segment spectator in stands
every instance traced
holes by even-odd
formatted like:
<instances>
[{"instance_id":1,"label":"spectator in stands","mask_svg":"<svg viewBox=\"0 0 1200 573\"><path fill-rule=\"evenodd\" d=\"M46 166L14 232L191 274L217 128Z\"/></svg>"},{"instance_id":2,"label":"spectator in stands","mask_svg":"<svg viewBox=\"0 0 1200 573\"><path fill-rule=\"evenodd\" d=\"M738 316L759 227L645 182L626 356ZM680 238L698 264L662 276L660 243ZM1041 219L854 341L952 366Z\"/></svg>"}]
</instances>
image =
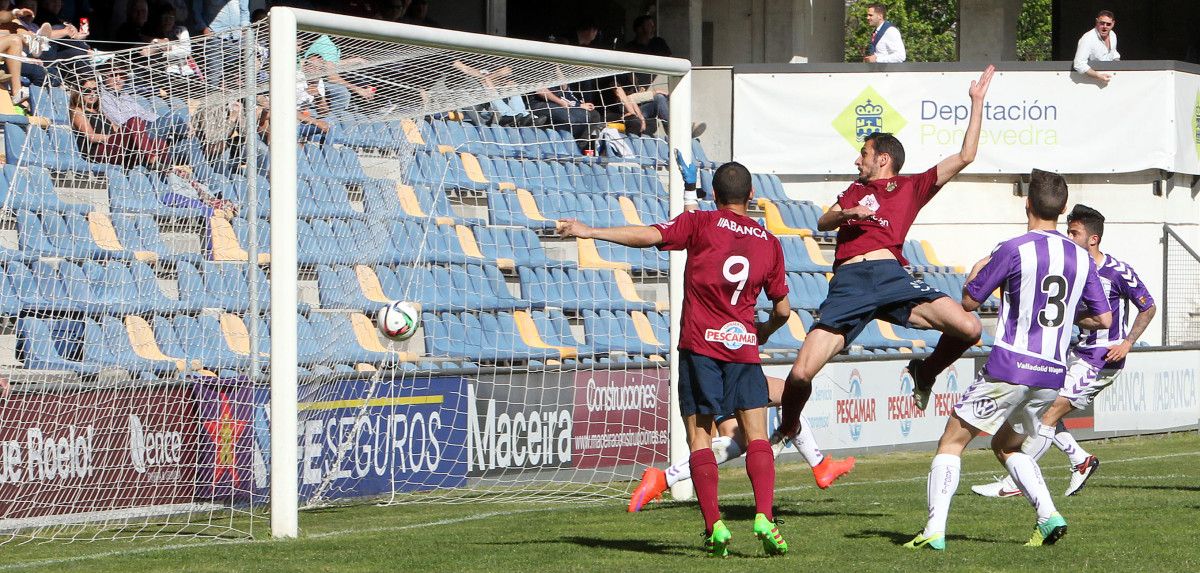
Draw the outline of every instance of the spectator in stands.
<instances>
[{"instance_id":1,"label":"spectator in stands","mask_svg":"<svg viewBox=\"0 0 1200 573\"><path fill-rule=\"evenodd\" d=\"M1112 74L1099 72L1091 68L1090 61L1120 61L1120 55L1117 49L1117 37L1113 29L1115 25L1115 18L1112 12L1107 10L1101 10L1096 16L1094 28L1085 33L1078 41L1073 63L1074 70L1098 81L1101 87L1106 86L1112 78Z\"/></svg>"},{"instance_id":2,"label":"spectator in stands","mask_svg":"<svg viewBox=\"0 0 1200 573\"><path fill-rule=\"evenodd\" d=\"M149 15L149 9L147 0L131 0L127 8L125 22L118 27L113 36L114 41L130 44L142 42L142 30L146 26Z\"/></svg>"},{"instance_id":3,"label":"spectator in stands","mask_svg":"<svg viewBox=\"0 0 1200 573\"><path fill-rule=\"evenodd\" d=\"M540 126L550 123L548 117L535 117L526 106L523 96L519 93L508 97L499 97L499 89L516 84L510 77L513 71L508 65L495 70L476 68L460 60L455 60L452 65L458 71L479 81L487 93L498 97L486 104L486 109L493 114L491 120L503 126L515 126L519 127ZM480 109L469 110L478 116Z\"/></svg>"},{"instance_id":4,"label":"spectator in stands","mask_svg":"<svg viewBox=\"0 0 1200 573\"><path fill-rule=\"evenodd\" d=\"M155 4L152 16L148 20L142 31L142 39L150 44L141 50L142 54L149 58L152 75L159 77L165 72L168 82L173 78L194 76L197 72L191 53L190 35L185 27L177 25L175 7L166 1Z\"/></svg>"},{"instance_id":5,"label":"spectator in stands","mask_svg":"<svg viewBox=\"0 0 1200 573\"><path fill-rule=\"evenodd\" d=\"M594 104L585 102L580 94L566 85L552 88L542 88L537 90L530 106L534 114L548 117L552 126L560 130L570 130L581 150L589 148L601 128L603 121Z\"/></svg>"},{"instance_id":6,"label":"spectator in stands","mask_svg":"<svg viewBox=\"0 0 1200 573\"><path fill-rule=\"evenodd\" d=\"M665 40L657 35L656 19L649 15L640 15L634 21L633 26L635 38L624 46L625 51L648 55L671 56L672 52ZM650 83L646 81L640 83Z\"/></svg>"},{"instance_id":7,"label":"spectator in stands","mask_svg":"<svg viewBox=\"0 0 1200 573\"><path fill-rule=\"evenodd\" d=\"M897 63L906 61L906 52L900 31L890 22L886 20L887 6L880 3L871 3L867 9L867 22L874 30L862 61L870 63Z\"/></svg>"},{"instance_id":8,"label":"spectator in stands","mask_svg":"<svg viewBox=\"0 0 1200 573\"><path fill-rule=\"evenodd\" d=\"M428 4L427 0L411 0L408 5L400 22L408 24L432 27L438 28L442 27L439 23L432 19L428 18Z\"/></svg>"},{"instance_id":9,"label":"spectator in stands","mask_svg":"<svg viewBox=\"0 0 1200 573\"><path fill-rule=\"evenodd\" d=\"M70 102L71 125L76 135L78 146L82 153L92 161L117 164L129 167L141 164L156 167L163 165L167 148L167 142L151 136L145 120L140 117L131 117L122 124L114 124L101 111L99 88L95 79L85 79L79 89L71 93Z\"/></svg>"},{"instance_id":10,"label":"spectator in stands","mask_svg":"<svg viewBox=\"0 0 1200 573\"><path fill-rule=\"evenodd\" d=\"M639 89L635 78L637 74L627 73L600 79L597 83L597 90L605 119L610 122L624 122L625 132L632 135L654 135L657 130L656 119L665 123L669 121L668 104L666 93L649 89Z\"/></svg>"},{"instance_id":11,"label":"spectator in stands","mask_svg":"<svg viewBox=\"0 0 1200 573\"><path fill-rule=\"evenodd\" d=\"M129 126L131 120L140 120L145 123L145 131L156 139L174 140L186 135L188 124L178 113L168 113L161 116L152 109L147 108L132 91L126 88L127 74L123 68L111 67L102 72L103 83L99 91L100 109L104 116L116 126Z\"/></svg>"},{"instance_id":12,"label":"spectator in stands","mask_svg":"<svg viewBox=\"0 0 1200 573\"><path fill-rule=\"evenodd\" d=\"M204 74L208 82L217 86L232 86L238 84L241 79L235 71L240 62L238 55L242 49L240 28L249 25L249 0L195 0L195 8L192 15L192 27L190 31L193 35L204 35L200 49Z\"/></svg>"},{"instance_id":13,"label":"spectator in stands","mask_svg":"<svg viewBox=\"0 0 1200 573\"><path fill-rule=\"evenodd\" d=\"M409 2L406 0L383 0L378 9L378 18L385 21L394 22L403 22L403 18L408 8Z\"/></svg>"},{"instance_id":14,"label":"spectator in stands","mask_svg":"<svg viewBox=\"0 0 1200 573\"><path fill-rule=\"evenodd\" d=\"M18 17L23 14L23 10L16 9L0 11L0 34L17 39L15 40L5 40L0 52L25 57L25 61L14 67L10 57L7 68L10 74L13 69L19 70L19 75L15 80L9 78L15 87L13 93L14 100L24 100L28 95L28 89L20 87L21 77L27 78L32 85L44 85L48 77L45 69L37 59L49 40L47 36L29 32Z\"/></svg>"},{"instance_id":15,"label":"spectator in stands","mask_svg":"<svg viewBox=\"0 0 1200 573\"><path fill-rule=\"evenodd\" d=\"M351 73L341 74L336 71L337 67L366 63L365 59L359 57L343 58L340 50L328 35L322 35L304 51L302 71L306 76L324 78L324 96L331 113L346 111L350 106L352 94L367 102L375 98L375 89L355 82L365 78Z\"/></svg>"},{"instance_id":16,"label":"spectator in stands","mask_svg":"<svg viewBox=\"0 0 1200 573\"><path fill-rule=\"evenodd\" d=\"M568 43L576 46L591 47L598 37L599 32L599 28L595 21L588 18L584 18L578 22L575 28L573 36L569 39Z\"/></svg>"},{"instance_id":17,"label":"spectator in stands","mask_svg":"<svg viewBox=\"0 0 1200 573\"><path fill-rule=\"evenodd\" d=\"M0 83L7 82L10 96L14 104L21 105L28 99L29 93L28 89L23 87L21 83L22 63L19 58L24 57L24 49L25 43L19 35L13 34L0 36L0 56L4 59L6 72L0 73Z\"/></svg>"}]
</instances>

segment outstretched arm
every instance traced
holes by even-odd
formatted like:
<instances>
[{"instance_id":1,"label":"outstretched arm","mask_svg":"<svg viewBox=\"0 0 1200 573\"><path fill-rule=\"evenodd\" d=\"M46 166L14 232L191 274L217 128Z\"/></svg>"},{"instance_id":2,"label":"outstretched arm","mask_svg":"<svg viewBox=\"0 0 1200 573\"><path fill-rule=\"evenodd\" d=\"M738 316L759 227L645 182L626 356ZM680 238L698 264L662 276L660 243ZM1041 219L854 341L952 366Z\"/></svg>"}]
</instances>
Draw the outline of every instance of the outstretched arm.
<instances>
[{"instance_id":1,"label":"outstretched arm","mask_svg":"<svg viewBox=\"0 0 1200 573\"><path fill-rule=\"evenodd\" d=\"M971 109L969 121L960 152L941 161L937 166L937 185L941 187L960 172L975 159L980 136L984 102L989 85L995 70L994 66L988 65L978 80L971 83L969 91L971 102Z\"/></svg>"},{"instance_id":2,"label":"outstretched arm","mask_svg":"<svg viewBox=\"0 0 1200 573\"><path fill-rule=\"evenodd\" d=\"M557 230L560 236L566 238L573 237L597 239L637 248L649 247L659 245L663 240L661 232L657 228L650 226L627 226L604 228L593 228L574 219L564 219L557 222Z\"/></svg>"}]
</instances>

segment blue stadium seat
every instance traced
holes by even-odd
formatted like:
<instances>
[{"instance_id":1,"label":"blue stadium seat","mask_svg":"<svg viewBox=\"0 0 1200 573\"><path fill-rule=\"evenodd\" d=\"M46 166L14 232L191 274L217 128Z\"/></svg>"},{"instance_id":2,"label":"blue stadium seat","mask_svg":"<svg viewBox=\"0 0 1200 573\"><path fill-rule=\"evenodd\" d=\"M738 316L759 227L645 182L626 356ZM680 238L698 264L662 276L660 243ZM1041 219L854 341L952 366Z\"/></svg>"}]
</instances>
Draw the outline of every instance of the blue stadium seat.
<instances>
[{"instance_id":1,"label":"blue stadium seat","mask_svg":"<svg viewBox=\"0 0 1200 573\"><path fill-rule=\"evenodd\" d=\"M60 200L55 192L49 172L44 168L34 166L30 167L10 165L5 165L3 170L7 186L8 198L6 206L13 210L27 209L38 212L49 210L62 212L86 213L92 210L92 205L77 203L68 203Z\"/></svg>"},{"instance_id":2,"label":"blue stadium seat","mask_svg":"<svg viewBox=\"0 0 1200 573\"><path fill-rule=\"evenodd\" d=\"M17 321L17 358L21 360L25 369L34 370L65 370L84 375L95 375L101 370L97 364L80 362L83 357L83 325L79 321L47 320L25 317Z\"/></svg>"},{"instance_id":3,"label":"blue stadium seat","mask_svg":"<svg viewBox=\"0 0 1200 573\"><path fill-rule=\"evenodd\" d=\"M493 261L504 260L512 261L514 266L545 266L550 264L540 241L535 234L527 229L516 228L479 226L475 228L476 241L485 258Z\"/></svg>"}]
</instances>

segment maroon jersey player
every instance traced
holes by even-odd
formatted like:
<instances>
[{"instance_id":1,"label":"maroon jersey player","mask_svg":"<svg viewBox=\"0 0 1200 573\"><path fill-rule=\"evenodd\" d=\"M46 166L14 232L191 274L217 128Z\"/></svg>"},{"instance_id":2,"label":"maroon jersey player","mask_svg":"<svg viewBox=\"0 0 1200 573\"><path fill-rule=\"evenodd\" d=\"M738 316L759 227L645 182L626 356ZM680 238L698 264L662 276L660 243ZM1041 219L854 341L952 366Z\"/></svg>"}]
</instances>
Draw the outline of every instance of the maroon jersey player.
<instances>
[{"instance_id":1,"label":"maroon jersey player","mask_svg":"<svg viewBox=\"0 0 1200 573\"><path fill-rule=\"evenodd\" d=\"M856 337L872 321L879 318L896 324L941 331L942 335L932 354L924 360L913 360L907 365L914 380L914 399L918 408L925 409L936 376L980 339L981 323L946 295L910 274L901 266L907 264L901 252L908 231L921 208L950 180L975 159L980 135L984 99L995 69L988 65L977 82L970 83L971 114L960 151L915 177L898 175L904 163L904 149L898 139L888 133L874 133L866 138L855 163L860 176L817 221L820 231L838 229L834 269L827 299L821 304L818 321L808 334L788 377L782 401L782 420L774 439L780 439L797 431L800 413L812 390L812 380L822 367Z\"/></svg>"},{"instance_id":2,"label":"maroon jersey player","mask_svg":"<svg viewBox=\"0 0 1200 573\"><path fill-rule=\"evenodd\" d=\"M788 550L774 523L772 506L775 474L773 453L766 432L767 383L761 368L757 346L785 323L790 313L781 242L746 214L753 193L749 170L737 163L727 163L716 170L713 179L717 211L688 211L667 222L649 226L591 228L575 220L560 221L559 232L565 237L594 238L634 247L657 247L664 250L687 250L683 307L677 311L682 323L679 347L679 400L691 450L690 469L706 527L706 549L714 555L725 555L731 534L721 519L717 498L717 464L711 448L714 417L734 412L747 439L746 467L754 491L756 511L754 530L769 554L782 554ZM767 323L755 323L755 303L762 290L773 303L771 317Z\"/></svg>"}]
</instances>

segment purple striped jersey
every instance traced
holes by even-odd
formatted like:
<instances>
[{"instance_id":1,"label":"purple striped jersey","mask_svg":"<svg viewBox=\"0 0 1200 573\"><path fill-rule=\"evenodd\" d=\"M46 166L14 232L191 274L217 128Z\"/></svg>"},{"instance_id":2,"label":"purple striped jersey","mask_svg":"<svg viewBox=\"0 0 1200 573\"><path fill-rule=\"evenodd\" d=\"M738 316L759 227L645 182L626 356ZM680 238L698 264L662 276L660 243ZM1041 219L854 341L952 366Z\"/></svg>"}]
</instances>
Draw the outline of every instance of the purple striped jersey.
<instances>
[{"instance_id":1,"label":"purple striped jersey","mask_svg":"<svg viewBox=\"0 0 1200 573\"><path fill-rule=\"evenodd\" d=\"M994 289L1001 288L1002 296L993 348L983 369L986 375L1011 383L1038 387L1061 388L1065 378L1065 361L1073 330L1073 323L1081 304L1086 310L1085 315L1101 314L1109 310L1108 303L1100 284L1095 265L1085 249L1079 247L1058 231L1031 231L1002 243L993 251L990 260L966 286L967 294L977 301L984 301Z\"/></svg>"},{"instance_id":2,"label":"purple striped jersey","mask_svg":"<svg viewBox=\"0 0 1200 573\"><path fill-rule=\"evenodd\" d=\"M1136 307L1139 312L1144 312L1155 304L1152 296L1131 266L1106 254L1103 261L1099 266L1097 273L1112 311L1112 325L1109 329L1093 330L1081 329L1079 338L1076 343L1075 352L1090 364L1102 368L1124 368L1124 359L1107 365L1104 358L1109 347L1123 342L1128 334L1129 305Z\"/></svg>"}]
</instances>

